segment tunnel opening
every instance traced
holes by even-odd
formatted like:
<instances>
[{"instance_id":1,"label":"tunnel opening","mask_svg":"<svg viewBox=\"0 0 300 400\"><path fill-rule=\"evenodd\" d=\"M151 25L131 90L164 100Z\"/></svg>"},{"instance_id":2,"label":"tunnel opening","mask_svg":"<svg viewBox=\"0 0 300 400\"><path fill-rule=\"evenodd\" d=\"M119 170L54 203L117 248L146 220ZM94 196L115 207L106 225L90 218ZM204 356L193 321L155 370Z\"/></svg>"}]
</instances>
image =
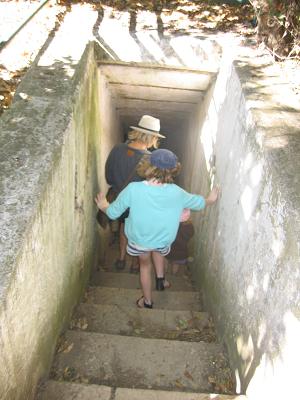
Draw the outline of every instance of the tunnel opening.
<instances>
[{"instance_id":1,"label":"tunnel opening","mask_svg":"<svg viewBox=\"0 0 300 400\"><path fill-rule=\"evenodd\" d=\"M205 108L209 102L209 96L217 76L217 69L205 70L170 67L154 64L120 63L100 60L97 64L99 73L100 89L100 99L105 95L105 102L109 102L110 107L103 112L103 117L115 122L112 128L108 127L108 137L116 138L109 144L126 141L130 126L135 126L138 122L142 115L151 115L159 119L161 124L161 132L167 137L161 140L160 147L172 150L179 158L183 165L183 169L179 179L181 183L189 181L183 177L186 175L184 158L193 158L193 154L188 154L187 149L193 148L193 139L201 129L206 115ZM100 101L100 115L101 113L101 99Z\"/></svg>"}]
</instances>

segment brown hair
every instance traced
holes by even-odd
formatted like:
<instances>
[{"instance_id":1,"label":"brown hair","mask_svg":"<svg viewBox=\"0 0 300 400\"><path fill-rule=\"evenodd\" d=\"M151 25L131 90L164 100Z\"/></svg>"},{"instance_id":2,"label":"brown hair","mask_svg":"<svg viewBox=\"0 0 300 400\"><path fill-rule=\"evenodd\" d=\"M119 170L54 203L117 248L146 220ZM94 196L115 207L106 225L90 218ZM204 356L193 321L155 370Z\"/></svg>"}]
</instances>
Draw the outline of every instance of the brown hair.
<instances>
[{"instance_id":1,"label":"brown hair","mask_svg":"<svg viewBox=\"0 0 300 400\"><path fill-rule=\"evenodd\" d=\"M159 137L155 135L144 133L141 132L136 130L133 130L128 133L128 138L130 142L137 141L138 141L142 142L146 144L147 148L151 148L152 147L156 149L159 145Z\"/></svg>"},{"instance_id":2,"label":"brown hair","mask_svg":"<svg viewBox=\"0 0 300 400\"><path fill-rule=\"evenodd\" d=\"M178 175L181 169L181 165L178 161L175 167L170 169L161 169L155 166L151 165L150 160L150 156L146 156L144 157L143 157L139 164L137 168L137 172L139 175L147 180L154 179L161 183L172 183L174 182L174 178Z\"/></svg>"}]
</instances>

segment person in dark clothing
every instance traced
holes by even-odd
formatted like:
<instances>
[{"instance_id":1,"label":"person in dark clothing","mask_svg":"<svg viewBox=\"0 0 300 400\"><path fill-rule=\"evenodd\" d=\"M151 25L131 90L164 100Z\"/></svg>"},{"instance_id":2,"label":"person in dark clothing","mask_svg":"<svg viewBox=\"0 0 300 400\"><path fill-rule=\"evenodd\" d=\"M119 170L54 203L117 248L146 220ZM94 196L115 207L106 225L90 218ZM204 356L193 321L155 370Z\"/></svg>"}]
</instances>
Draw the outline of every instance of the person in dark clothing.
<instances>
[{"instance_id":1,"label":"person in dark clothing","mask_svg":"<svg viewBox=\"0 0 300 400\"><path fill-rule=\"evenodd\" d=\"M145 115L140 120L138 126L131 126L131 130L128 135L128 142L115 145L109 155L106 161L105 168L105 176L107 182L111 187L116 196L131 182L136 182L144 179L138 175L136 170L137 166L143 157L151 154L148 149L158 147L159 138L166 138L160 133L160 120L151 116ZM119 257L115 263L116 269L121 270L125 268L125 263L127 240L124 231L124 223L129 213L129 208L119 218L120 227L119 234ZM138 267L134 268L132 265L131 272L138 269Z\"/></svg>"},{"instance_id":2,"label":"person in dark clothing","mask_svg":"<svg viewBox=\"0 0 300 400\"><path fill-rule=\"evenodd\" d=\"M188 244L189 240L193 237L194 233L194 227L190 218L190 209L184 209L181 215L179 228L175 240L172 244L170 253L166 256L167 260L171 263L171 271L173 274L177 274L180 267L184 267L187 263L188 257Z\"/></svg>"}]
</instances>

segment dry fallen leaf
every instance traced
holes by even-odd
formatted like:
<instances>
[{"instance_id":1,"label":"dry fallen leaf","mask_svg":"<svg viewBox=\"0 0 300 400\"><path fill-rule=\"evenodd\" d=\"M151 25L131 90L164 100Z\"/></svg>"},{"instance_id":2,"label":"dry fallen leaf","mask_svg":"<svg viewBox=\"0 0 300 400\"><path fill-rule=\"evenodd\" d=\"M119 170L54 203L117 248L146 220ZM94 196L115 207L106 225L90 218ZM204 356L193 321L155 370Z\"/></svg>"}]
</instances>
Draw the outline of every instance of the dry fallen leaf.
<instances>
[{"instance_id":1,"label":"dry fallen leaf","mask_svg":"<svg viewBox=\"0 0 300 400\"><path fill-rule=\"evenodd\" d=\"M72 320L70 324L70 328L72 329L76 328L82 330L86 330L88 326L87 318L85 317L79 317L81 318L76 318Z\"/></svg>"},{"instance_id":2,"label":"dry fallen leaf","mask_svg":"<svg viewBox=\"0 0 300 400\"><path fill-rule=\"evenodd\" d=\"M72 349L74 345L72 342L71 344L66 347L63 351L63 353L69 353Z\"/></svg>"},{"instance_id":3,"label":"dry fallen leaf","mask_svg":"<svg viewBox=\"0 0 300 400\"><path fill-rule=\"evenodd\" d=\"M74 345L73 343L69 343L68 341L61 339L59 342L57 349L57 353L67 353L71 351Z\"/></svg>"},{"instance_id":4,"label":"dry fallen leaf","mask_svg":"<svg viewBox=\"0 0 300 400\"><path fill-rule=\"evenodd\" d=\"M73 381L79 378L79 374L76 372L75 368L71 367L66 367L63 372L62 376L64 380Z\"/></svg>"},{"instance_id":5,"label":"dry fallen leaf","mask_svg":"<svg viewBox=\"0 0 300 400\"><path fill-rule=\"evenodd\" d=\"M20 98L26 101L30 100L30 96L28 94L20 92L19 95Z\"/></svg>"},{"instance_id":6,"label":"dry fallen leaf","mask_svg":"<svg viewBox=\"0 0 300 400\"><path fill-rule=\"evenodd\" d=\"M184 385L180 382L181 381L177 379L175 382L175 386L180 389L184 388Z\"/></svg>"},{"instance_id":7,"label":"dry fallen leaf","mask_svg":"<svg viewBox=\"0 0 300 400\"><path fill-rule=\"evenodd\" d=\"M184 376L189 379L192 380L194 380L192 375L186 370L184 373Z\"/></svg>"}]
</instances>

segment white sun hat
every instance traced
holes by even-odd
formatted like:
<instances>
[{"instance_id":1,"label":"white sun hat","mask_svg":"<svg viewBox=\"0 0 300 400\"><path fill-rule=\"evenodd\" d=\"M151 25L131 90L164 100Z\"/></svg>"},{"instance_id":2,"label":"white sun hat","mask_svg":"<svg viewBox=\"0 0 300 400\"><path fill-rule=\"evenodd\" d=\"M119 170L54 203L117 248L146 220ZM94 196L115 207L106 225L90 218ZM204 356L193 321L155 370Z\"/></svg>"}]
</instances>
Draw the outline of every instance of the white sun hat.
<instances>
[{"instance_id":1,"label":"white sun hat","mask_svg":"<svg viewBox=\"0 0 300 400\"><path fill-rule=\"evenodd\" d=\"M137 127L133 126L129 126L131 128L138 131L156 136L163 138L165 138L166 137L159 133L160 129L160 120L151 116L147 115L143 115L140 120Z\"/></svg>"}]
</instances>

